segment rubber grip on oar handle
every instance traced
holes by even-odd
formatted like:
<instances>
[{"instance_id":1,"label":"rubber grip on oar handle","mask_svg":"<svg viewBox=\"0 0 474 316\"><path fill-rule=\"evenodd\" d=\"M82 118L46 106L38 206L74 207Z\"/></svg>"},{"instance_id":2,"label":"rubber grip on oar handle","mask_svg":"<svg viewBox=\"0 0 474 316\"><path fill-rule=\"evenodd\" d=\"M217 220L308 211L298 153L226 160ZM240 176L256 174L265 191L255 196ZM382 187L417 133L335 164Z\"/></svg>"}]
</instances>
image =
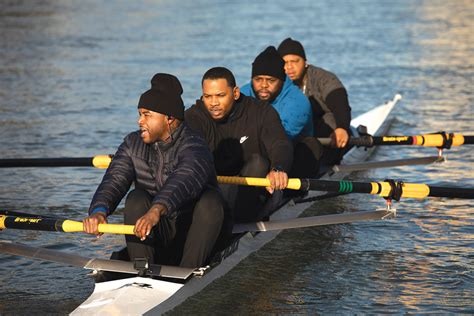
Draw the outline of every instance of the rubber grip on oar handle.
<instances>
[{"instance_id":1,"label":"rubber grip on oar handle","mask_svg":"<svg viewBox=\"0 0 474 316\"><path fill-rule=\"evenodd\" d=\"M464 135L464 144L474 144L474 136L472 136Z\"/></svg>"},{"instance_id":2,"label":"rubber grip on oar handle","mask_svg":"<svg viewBox=\"0 0 474 316\"><path fill-rule=\"evenodd\" d=\"M349 138L349 144L352 145L359 147L372 147L373 145L373 141L371 136L367 135L365 136Z\"/></svg>"}]
</instances>

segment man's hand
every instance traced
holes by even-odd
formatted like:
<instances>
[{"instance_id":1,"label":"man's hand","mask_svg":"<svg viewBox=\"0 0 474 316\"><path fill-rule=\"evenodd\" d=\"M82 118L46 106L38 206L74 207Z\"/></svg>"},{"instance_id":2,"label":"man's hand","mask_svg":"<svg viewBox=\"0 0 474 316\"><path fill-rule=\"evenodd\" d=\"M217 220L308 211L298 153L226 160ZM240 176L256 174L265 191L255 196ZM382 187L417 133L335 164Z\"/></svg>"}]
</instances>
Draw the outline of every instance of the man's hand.
<instances>
[{"instance_id":1,"label":"man's hand","mask_svg":"<svg viewBox=\"0 0 474 316\"><path fill-rule=\"evenodd\" d=\"M99 224L103 224L107 223L106 214L101 212L97 212L89 216L83 220L83 225L85 233L94 234L98 237L102 235L102 233L99 233L98 228Z\"/></svg>"},{"instance_id":2,"label":"man's hand","mask_svg":"<svg viewBox=\"0 0 474 316\"><path fill-rule=\"evenodd\" d=\"M342 128L336 128L330 136L331 140L331 147L342 148L343 148L347 145L349 138L349 136L346 130Z\"/></svg>"},{"instance_id":3,"label":"man's hand","mask_svg":"<svg viewBox=\"0 0 474 316\"><path fill-rule=\"evenodd\" d=\"M155 204L149 209L145 215L138 219L135 225L134 232L137 237L142 241L146 239L146 237L150 234L153 227L159 223L160 218L163 214L167 212L167 208L161 204Z\"/></svg>"},{"instance_id":4,"label":"man's hand","mask_svg":"<svg viewBox=\"0 0 474 316\"><path fill-rule=\"evenodd\" d=\"M271 194L273 194L274 190L282 190L286 188L288 184L288 176L286 172L282 171L271 170L267 175L266 178L270 180L270 187L266 187L267 191Z\"/></svg>"}]
</instances>

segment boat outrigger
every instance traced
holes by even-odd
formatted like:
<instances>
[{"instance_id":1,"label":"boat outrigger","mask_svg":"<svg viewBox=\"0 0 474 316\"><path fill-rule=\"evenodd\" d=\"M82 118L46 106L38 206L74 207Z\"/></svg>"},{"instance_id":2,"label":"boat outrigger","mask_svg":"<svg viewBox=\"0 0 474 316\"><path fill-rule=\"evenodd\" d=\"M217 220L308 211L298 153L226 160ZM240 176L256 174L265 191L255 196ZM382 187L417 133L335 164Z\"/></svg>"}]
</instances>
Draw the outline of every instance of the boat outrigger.
<instances>
[{"instance_id":1,"label":"boat outrigger","mask_svg":"<svg viewBox=\"0 0 474 316\"><path fill-rule=\"evenodd\" d=\"M215 254L207 266L195 269L158 265L150 265L145 261L137 260L133 262L114 260L89 258L45 248L39 248L0 239L0 252L57 262L92 270L97 275L104 271L121 273L124 278L96 283L93 293L79 306L73 311L71 315L136 314L154 315L170 311L217 279L224 275L249 255L262 247L277 236L284 229L346 223L358 221L389 218L396 213L389 201L402 197L423 198L427 196L441 196L473 199L474 195L474 188L447 188L431 186L424 184L412 184L392 181L363 183L342 180L353 171L392 166L426 164L444 160L441 154L442 148L474 143L474 137L457 134L438 133L419 136L394 136L382 137L387 133L392 121L390 113L401 97L398 93L392 100L369 111L352 120L351 125L353 129L352 148L346 152L340 165L327 167L318 179L290 179L289 189L307 189L307 196L290 199L272 214L269 221L253 223L235 224L233 230L233 237L228 244ZM324 191L344 193L352 192L377 194L388 199L387 208L371 211L361 211L309 217L298 217L317 199L335 195ZM83 231L82 223L69 220L60 220L55 218L8 211L0 211L0 230L4 228L12 228L70 232ZM437 146L440 151L438 156L382 162L365 162L371 153L373 145L398 145ZM0 160L0 167L55 166L92 166L100 168L106 168L112 156L97 156L92 158L8 159ZM266 179L227 177L218 177L219 182L243 185L268 185ZM133 226L106 224L99 231L112 233L133 234Z\"/></svg>"}]
</instances>

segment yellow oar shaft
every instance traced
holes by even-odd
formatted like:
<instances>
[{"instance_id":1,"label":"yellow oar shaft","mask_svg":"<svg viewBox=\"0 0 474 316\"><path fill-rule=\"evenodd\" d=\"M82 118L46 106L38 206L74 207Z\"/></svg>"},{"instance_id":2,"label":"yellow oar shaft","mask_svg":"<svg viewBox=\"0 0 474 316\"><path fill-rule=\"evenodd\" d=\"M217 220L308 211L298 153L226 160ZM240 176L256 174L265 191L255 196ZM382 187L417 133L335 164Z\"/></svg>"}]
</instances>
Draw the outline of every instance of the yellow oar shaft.
<instances>
[{"instance_id":1,"label":"yellow oar shaft","mask_svg":"<svg viewBox=\"0 0 474 316\"><path fill-rule=\"evenodd\" d=\"M237 185L254 186L268 187L271 185L269 179L265 178L244 177L224 176L218 176L217 178L219 183L224 184L232 184ZM301 187L301 180L297 178L289 179L287 189L299 190Z\"/></svg>"},{"instance_id":2,"label":"yellow oar shaft","mask_svg":"<svg viewBox=\"0 0 474 316\"><path fill-rule=\"evenodd\" d=\"M425 184L403 183L402 186L402 197L409 198L417 198L421 199L429 196L430 190L429 186ZM370 194L379 195L383 197L387 197L391 194L392 188L391 184L388 182L371 182L372 189Z\"/></svg>"},{"instance_id":3,"label":"yellow oar shaft","mask_svg":"<svg viewBox=\"0 0 474 316\"><path fill-rule=\"evenodd\" d=\"M92 164L94 167L103 169L108 168L109 165L112 159L112 155L96 155L98 156L94 156L92 160Z\"/></svg>"},{"instance_id":4,"label":"yellow oar shaft","mask_svg":"<svg viewBox=\"0 0 474 316\"><path fill-rule=\"evenodd\" d=\"M440 134L428 134L424 135L418 136L413 136L414 140L414 145L416 145L438 147L444 146L446 142L446 139ZM460 134L453 134L452 137L447 136L449 137L449 138L452 142L451 146L459 146L464 144L464 136Z\"/></svg>"}]
</instances>

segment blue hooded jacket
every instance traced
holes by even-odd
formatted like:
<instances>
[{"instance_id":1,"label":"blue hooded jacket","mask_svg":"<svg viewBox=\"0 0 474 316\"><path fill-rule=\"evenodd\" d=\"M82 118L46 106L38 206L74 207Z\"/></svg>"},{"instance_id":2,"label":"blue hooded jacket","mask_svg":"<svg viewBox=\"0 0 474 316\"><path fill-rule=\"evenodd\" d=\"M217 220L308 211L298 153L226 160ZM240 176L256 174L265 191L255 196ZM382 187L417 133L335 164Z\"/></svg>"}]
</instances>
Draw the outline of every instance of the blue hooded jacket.
<instances>
[{"instance_id":1,"label":"blue hooded jacket","mask_svg":"<svg viewBox=\"0 0 474 316\"><path fill-rule=\"evenodd\" d=\"M301 136L313 136L313 128L312 111L310 103L308 99L293 83L287 75L282 89L276 99L271 102L272 106L276 109L279 115L286 133L291 140L294 140ZM241 88L241 92L248 96L256 97L250 81Z\"/></svg>"}]
</instances>

